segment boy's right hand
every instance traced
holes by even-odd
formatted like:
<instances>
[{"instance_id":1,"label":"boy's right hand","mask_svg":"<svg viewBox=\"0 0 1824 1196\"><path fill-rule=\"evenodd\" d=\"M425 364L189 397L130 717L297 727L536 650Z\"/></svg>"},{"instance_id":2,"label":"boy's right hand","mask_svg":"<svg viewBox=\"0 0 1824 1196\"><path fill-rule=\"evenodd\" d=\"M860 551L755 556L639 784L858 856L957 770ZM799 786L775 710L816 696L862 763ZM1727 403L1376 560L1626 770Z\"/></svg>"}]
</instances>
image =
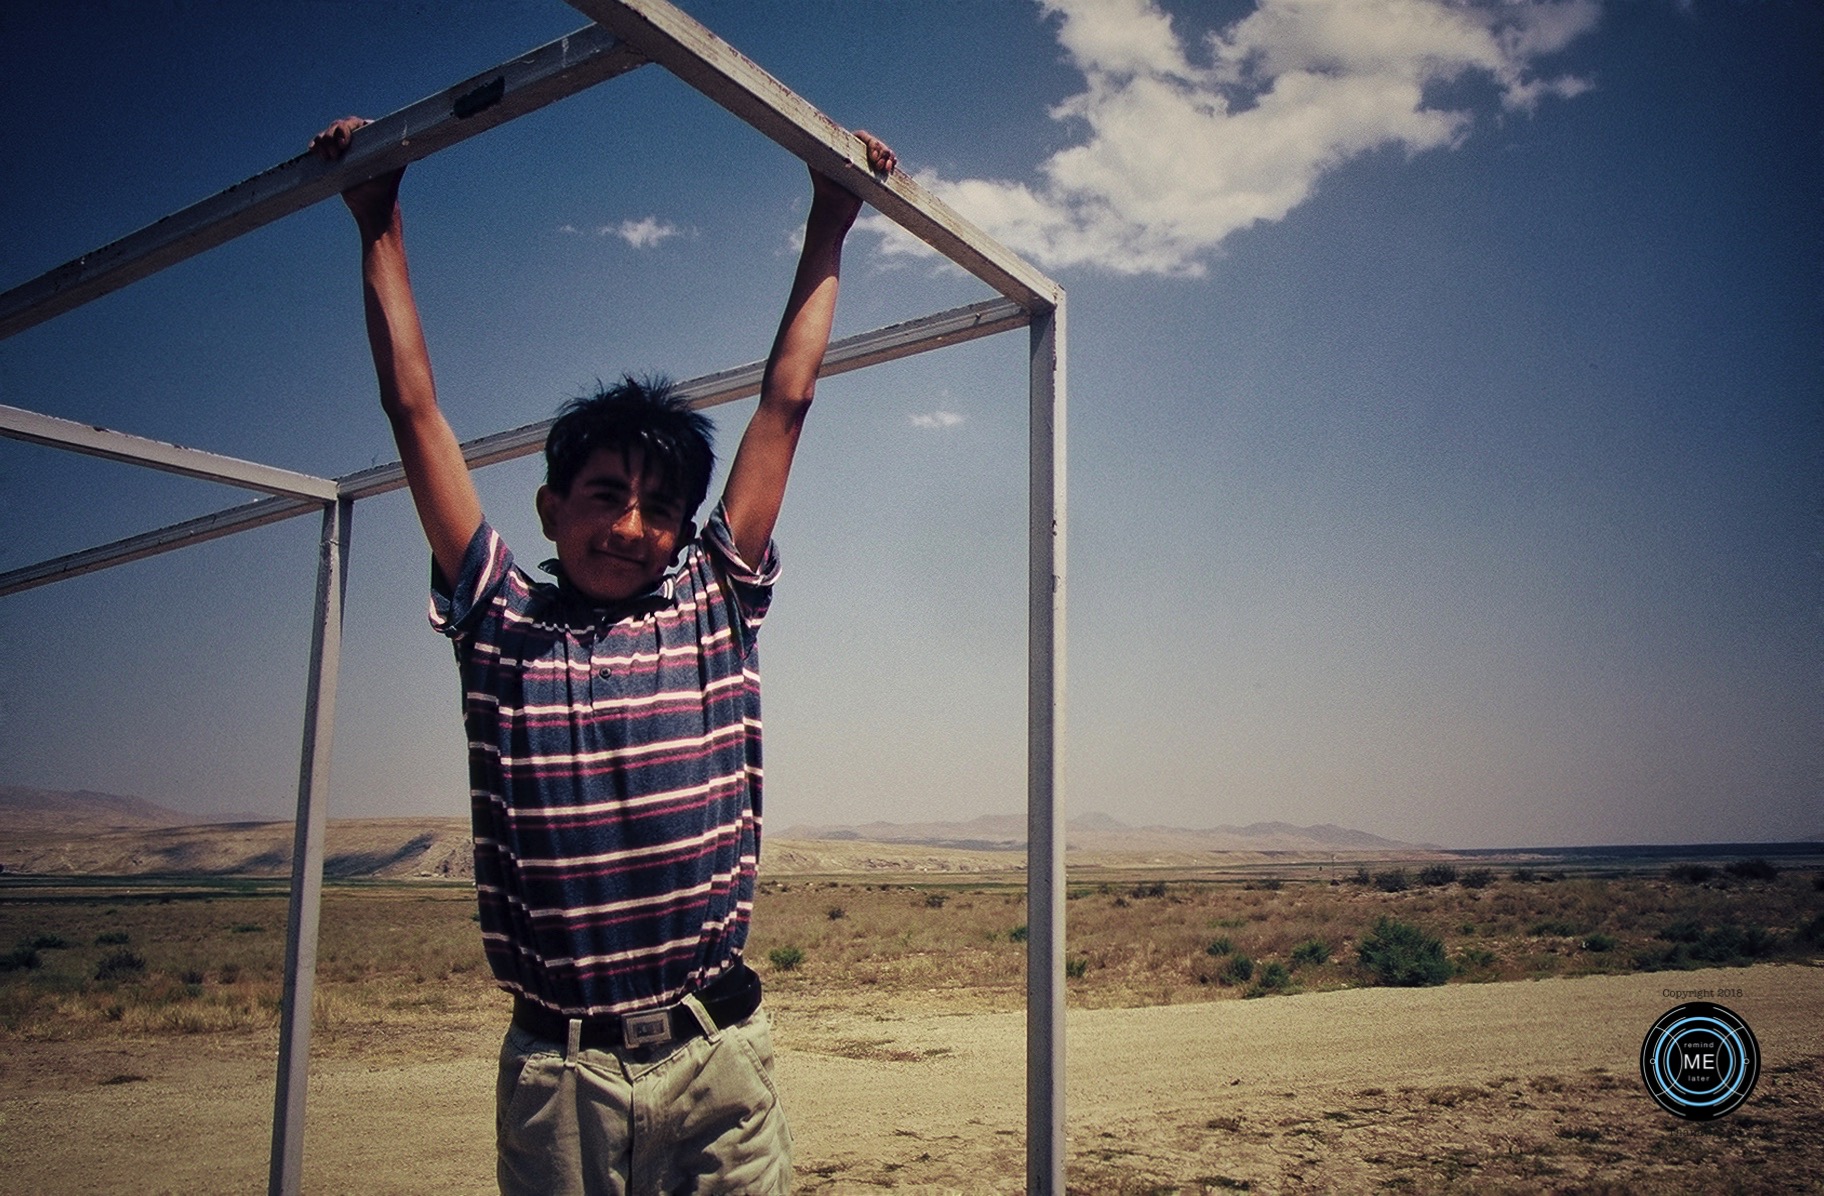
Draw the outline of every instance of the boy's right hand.
<instances>
[{"instance_id":1,"label":"boy's right hand","mask_svg":"<svg viewBox=\"0 0 1824 1196\"><path fill-rule=\"evenodd\" d=\"M391 226L396 208L398 191L404 168L400 167L350 187L341 193L365 240L375 239ZM351 145L355 132L370 122L358 116L349 116L334 122L310 139L309 150L328 162L340 160Z\"/></svg>"}]
</instances>

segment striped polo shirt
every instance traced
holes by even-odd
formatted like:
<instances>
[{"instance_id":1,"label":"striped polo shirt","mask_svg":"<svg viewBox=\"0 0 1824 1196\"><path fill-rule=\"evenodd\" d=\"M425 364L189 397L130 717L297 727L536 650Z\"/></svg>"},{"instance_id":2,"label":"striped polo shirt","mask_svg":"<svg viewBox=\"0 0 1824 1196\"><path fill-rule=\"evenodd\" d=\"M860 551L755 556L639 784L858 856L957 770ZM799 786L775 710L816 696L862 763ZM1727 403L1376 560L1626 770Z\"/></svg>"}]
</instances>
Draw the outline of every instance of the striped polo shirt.
<instances>
[{"instance_id":1,"label":"striped polo shirt","mask_svg":"<svg viewBox=\"0 0 1824 1196\"><path fill-rule=\"evenodd\" d=\"M757 570L740 560L719 505L699 538L685 547L674 571L644 596L601 607L564 582L537 582L522 571L490 524L478 528L453 587L432 586L431 624L453 640L463 686L480 922L487 956L501 987L568 1016L621 1013L673 1002L724 973L739 960L749 928L761 831L761 721L755 640L778 572L771 544Z\"/></svg>"}]
</instances>

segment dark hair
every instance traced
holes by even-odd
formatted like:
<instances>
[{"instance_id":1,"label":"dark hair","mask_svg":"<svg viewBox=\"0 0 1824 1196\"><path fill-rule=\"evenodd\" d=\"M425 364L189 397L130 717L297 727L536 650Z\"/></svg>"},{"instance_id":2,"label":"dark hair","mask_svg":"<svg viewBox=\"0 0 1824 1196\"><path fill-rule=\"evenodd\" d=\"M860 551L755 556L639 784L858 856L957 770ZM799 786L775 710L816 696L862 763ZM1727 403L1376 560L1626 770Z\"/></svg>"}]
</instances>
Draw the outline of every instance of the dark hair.
<instances>
[{"instance_id":1,"label":"dark hair","mask_svg":"<svg viewBox=\"0 0 1824 1196\"><path fill-rule=\"evenodd\" d=\"M685 522L691 520L706 496L714 464L713 423L674 394L671 381L661 376L634 377L627 375L609 386L598 383L594 393L565 402L547 435L545 450L548 486L566 496L574 480L595 453L604 448L637 452L648 467L658 467L663 485L683 501Z\"/></svg>"}]
</instances>

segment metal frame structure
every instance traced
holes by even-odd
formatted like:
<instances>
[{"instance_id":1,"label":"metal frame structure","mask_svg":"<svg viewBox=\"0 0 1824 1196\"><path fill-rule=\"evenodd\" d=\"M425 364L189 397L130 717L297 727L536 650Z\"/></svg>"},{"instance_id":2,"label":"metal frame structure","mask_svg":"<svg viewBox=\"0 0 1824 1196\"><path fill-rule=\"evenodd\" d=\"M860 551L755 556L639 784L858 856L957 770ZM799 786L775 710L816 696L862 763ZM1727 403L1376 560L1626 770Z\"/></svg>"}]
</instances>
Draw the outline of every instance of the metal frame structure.
<instances>
[{"instance_id":1,"label":"metal frame structure","mask_svg":"<svg viewBox=\"0 0 1824 1196\"><path fill-rule=\"evenodd\" d=\"M1029 399L1027 1190L1036 1193L1064 1192L1064 840L1061 804L1065 577L1065 310L1063 289L901 173L881 179L869 173L857 139L666 0L568 0L596 23L373 122L339 163L301 155L0 295L0 339L12 335L340 191L647 63L657 63L822 173L833 175L880 211L998 292L1000 297L842 339L830 347L823 375L845 372L1025 326L1029 329ZM0 406L0 435L262 491L267 498L0 574L1 596L317 511L322 524L300 767L269 1193L294 1195L301 1181L306 1077L322 877L328 775L349 537L355 501L404 486L397 461L329 480L15 409ZM679 393L698 408L757 395L763 363L751 363L681 383ZM462 449L471 468L538 452L549 420L468 441Z\"/></svg>"}]
</instances>

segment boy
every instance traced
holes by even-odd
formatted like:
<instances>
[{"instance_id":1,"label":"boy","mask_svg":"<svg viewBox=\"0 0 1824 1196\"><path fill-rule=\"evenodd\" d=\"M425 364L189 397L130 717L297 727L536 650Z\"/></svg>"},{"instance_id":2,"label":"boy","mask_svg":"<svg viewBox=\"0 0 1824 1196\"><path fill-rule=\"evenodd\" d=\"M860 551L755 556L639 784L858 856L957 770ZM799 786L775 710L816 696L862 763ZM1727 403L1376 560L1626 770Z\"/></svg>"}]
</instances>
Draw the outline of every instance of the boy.
<instances>
[{"instance_id":1,"label":"boy","mask_svg":"<svg viewBox=\"0 0 1824 1196\"><path fill-rule=\"evenodd\" d=\"M624 382L566 406L547 439L547 481L535 497L542 528L557 547L554 586L524 574L484 518L457 440L439 410L402 245L398 170L343 193L360 233L367 328L382 399L433 559L432 624L453 640L464 684L480 919L495 978L515 999L497 1084L498 1177L502 1193L779 1192L790 1186L790 1138L777 1098L759 980L742 961L758 857L761 804L759 692L754 643L778 571L771 536L833 323L842 244L861 200L817 172L802 254L761 387L718 506L699 531L694 520L713 466L708 422L652 383ZM338 159L364 121L351 116L312 138L314 152ZM859 132L872 170L889 174L897 160L881 141Z\"/></svg>"}]
</instances>

